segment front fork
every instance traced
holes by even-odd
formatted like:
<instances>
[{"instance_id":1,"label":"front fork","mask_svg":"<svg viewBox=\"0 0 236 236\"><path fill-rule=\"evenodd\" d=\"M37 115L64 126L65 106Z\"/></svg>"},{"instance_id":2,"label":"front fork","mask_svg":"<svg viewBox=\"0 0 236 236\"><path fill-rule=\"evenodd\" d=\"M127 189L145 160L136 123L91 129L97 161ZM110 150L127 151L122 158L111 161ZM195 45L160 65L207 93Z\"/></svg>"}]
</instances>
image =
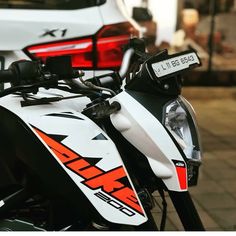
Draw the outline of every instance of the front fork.
<instances>
[{"instance_id":1,"label":"front fork","mask_svg":"<svg viewBox=\"0 0 236 236\"><path fill-rule=\"evenodd\" d=\"M179 192L169 191L169 195L181 221L185 230L188 231L205 231L204 227L202 223L198 213L195 207L191 197L188 191L184 192Z\"/></svg>"}]
</instances>

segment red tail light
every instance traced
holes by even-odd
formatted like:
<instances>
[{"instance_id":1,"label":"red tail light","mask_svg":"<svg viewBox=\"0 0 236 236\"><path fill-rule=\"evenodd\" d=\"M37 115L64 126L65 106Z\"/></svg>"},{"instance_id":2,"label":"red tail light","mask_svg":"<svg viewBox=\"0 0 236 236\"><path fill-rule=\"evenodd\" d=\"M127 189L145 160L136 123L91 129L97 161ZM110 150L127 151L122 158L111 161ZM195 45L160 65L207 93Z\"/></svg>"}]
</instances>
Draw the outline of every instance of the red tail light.
<instances>
[{"instance_id":1,"label":"red tail light","mask_svg":"<svg viewBox=\"0 0 236 236\"><path fill-rule=\"evenodd\" d=\"M128 43L130 38L134 36L137 36L137 32L133 26L128 22L123 22L125 23L121 23L112 25L108 25L104 27L98 32L97 37L97 67L100 68L116 68L120 67L122 59L123 53L123 47Z\"/></svg>"},{"instance_id":2,"label":"red tail light","mask_svg":"<svg viewBox=\"0 0 236 236\"><path fill-rule=\"evenodd\" d=\"M89 39L74 40L62 42L55 43L51 43L39 45L29 47L26 49L34 58L35 59L41 59L44 63L47 57L50 57L66 55L71 55L72 59L72 65L75 67L79 67L83 64L83 67L88 67L88 68L93 66L92 60L93 44L92 39L88 38Z\"/></svg>"},{"instance_id":3,"label":"red tail light","mask_svg":"<svg viewBox=\"0 0 236 236\"><path fill-rule=\"evenodd\" d=\"M123 47L127 44L129 40L133 35L137 35L137 32L131 24L127 22L122 23L104 26L93 38L91 37L81 39L71 40L60 42L56 42L30 46L25 49L26 53L33 59L41 59L44 63L47 57L66 55L70 55L72 59L72 63L73 67L79 68L90 69L114 69L120 67L123 54Z\"/></svg>"}]
</instances>

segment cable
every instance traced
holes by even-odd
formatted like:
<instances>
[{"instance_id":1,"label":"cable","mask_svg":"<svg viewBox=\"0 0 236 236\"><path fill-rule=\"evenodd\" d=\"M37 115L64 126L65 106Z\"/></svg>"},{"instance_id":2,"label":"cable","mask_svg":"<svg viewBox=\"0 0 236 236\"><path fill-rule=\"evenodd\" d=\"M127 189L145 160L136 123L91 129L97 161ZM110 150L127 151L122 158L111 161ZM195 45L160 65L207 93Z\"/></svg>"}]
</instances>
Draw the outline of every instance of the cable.
<instances>
[{"instance_id":1,"label":"cable","mask_svg":"<svg viewBox=\"0 0 236 236\"><path fill-rule=\"evenodd\" d=\"M95 90L99 90L99 91L101 90L109 92L109 93L114 96L118 95L112 90L104 87L97 86L91 83L92 82L85 81L80 77L79 76L80 81L86 86L90 88Z\"/></svg>"}]
</instances>

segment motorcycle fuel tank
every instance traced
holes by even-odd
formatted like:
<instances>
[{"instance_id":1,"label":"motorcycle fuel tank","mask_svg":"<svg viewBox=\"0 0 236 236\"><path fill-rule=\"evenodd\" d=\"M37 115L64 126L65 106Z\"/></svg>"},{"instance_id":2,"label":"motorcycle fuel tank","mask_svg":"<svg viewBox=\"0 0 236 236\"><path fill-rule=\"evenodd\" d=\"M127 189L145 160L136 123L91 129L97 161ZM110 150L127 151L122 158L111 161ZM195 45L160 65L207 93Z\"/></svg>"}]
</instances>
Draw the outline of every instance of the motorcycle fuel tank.
<instances>
[{"instance_id":1,"label":"motorcycle fuel tank","mask_svg":"<svg viewBox=\"0 0 236 236\"><path fill-rule=\"evenodd\" d=\"M14 95L10 95L0 99L0 105L19 117L37 137L43 144L50 154L47 158L54 158L74 183L84 194L101 215L107 220L111 222L120 224L139 225L145 222L147 218L141 203L138 197L128 173L115 145L105 132L92 121L80 112L88 101L86 98L81 98L70 100L65 100L55 103L33 106L22 107L20 101L23 101L22 97ZM43 93L38 93L37 96L48 96L47 92Z\"/></svg>"}]
</instances>

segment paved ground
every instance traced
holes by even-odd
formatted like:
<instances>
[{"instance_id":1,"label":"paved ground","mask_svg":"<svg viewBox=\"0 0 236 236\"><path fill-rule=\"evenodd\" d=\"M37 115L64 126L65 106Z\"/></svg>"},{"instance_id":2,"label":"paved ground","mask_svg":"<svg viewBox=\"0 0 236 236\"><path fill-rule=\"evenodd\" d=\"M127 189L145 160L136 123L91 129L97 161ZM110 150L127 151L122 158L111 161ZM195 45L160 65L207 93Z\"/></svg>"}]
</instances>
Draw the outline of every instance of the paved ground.
<instances>
[{"instance_id":1,"label":"paved ground","mask_svg":"<svg viewBox=\"0 0 236 236\"><path fill-rule=\"evenodd\" d=\"M204 149L203 163L201 167L198 186L189 189L192 195L198 211L205 227L207 231L236 231L236 88L231 88L225 89L219 88L215 89L211 88L184 88L185 97L189 99L195 109L197 116L202 138L203 149ZM183 230L176 213L169 199L167 199L169 203L168 212L168 217L166 230L172 231L179 230ZM153 212L157 219L160 215L158 208L155 208Z\"/></svg>"}]
</instances>

